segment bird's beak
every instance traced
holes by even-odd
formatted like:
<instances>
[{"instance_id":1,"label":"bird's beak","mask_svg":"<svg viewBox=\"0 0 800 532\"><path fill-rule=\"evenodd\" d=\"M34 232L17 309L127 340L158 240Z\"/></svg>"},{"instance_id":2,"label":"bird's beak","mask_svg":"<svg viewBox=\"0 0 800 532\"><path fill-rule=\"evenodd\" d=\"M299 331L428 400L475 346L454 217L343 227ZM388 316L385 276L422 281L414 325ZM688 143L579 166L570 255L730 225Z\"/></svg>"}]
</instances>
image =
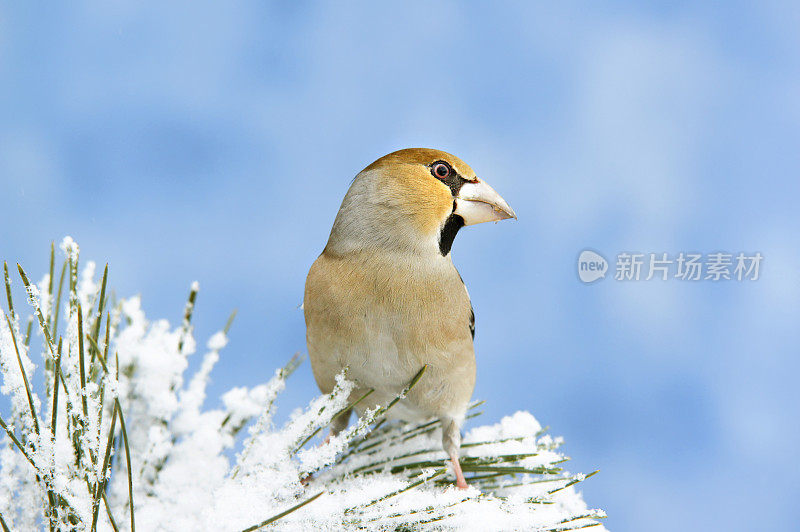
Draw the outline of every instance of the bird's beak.
<instances>
[{"instance_id":1,"label":"bird's beak","mask_svg":"<svg viewBox=\"0 0 800 532\"><path fill-rule=\"evenodd\" d=\"M517 218L513 210L501 196L490 186L477 178L476 181L464 183L461 187L456 197L456 207L454 213L462 217L465 225L469 225L512 218Z\"/></svg>"}]
</instances>

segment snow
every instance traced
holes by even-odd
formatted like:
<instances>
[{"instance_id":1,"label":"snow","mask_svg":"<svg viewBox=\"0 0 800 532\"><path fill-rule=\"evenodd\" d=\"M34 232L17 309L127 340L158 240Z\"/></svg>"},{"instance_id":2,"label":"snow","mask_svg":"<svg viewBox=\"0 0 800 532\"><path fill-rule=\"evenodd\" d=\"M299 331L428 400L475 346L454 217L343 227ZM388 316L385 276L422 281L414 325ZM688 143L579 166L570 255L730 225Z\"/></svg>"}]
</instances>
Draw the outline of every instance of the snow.
<instances>
[{"instance_id":1,"label":"snow","mask_svg":"<svg viewBox=\"0 0 800 532\"><path fill-rule=\"evenodd\" d=\"M97 530L112 529L103 503L95 506L93 485L108 477L106 492L113 517L119 529L129 529L130 496L127 472L130 464L136 525L140 530L244 530L319 494L311 503L279 519L273 526L281 530L377 530L427 526L443 530L565 530L598 524L602 511L589 509L574 486L586 477L564 472L563 440L546 435L532 413L519 411L493 424L471 428L463 439L461 461L472 487L464 491L454 488L451 465L442 450L439 423L412 425L386 421L386 410L372 409L335 437L326 438L328 422L351 403L354 384L341 374L332 393L314 398L280 427L273 422L279 398L299 360L294 358L258 387L236 387L223 394L219 408L205 407L207 384L229 338L221 331L208 338L199 370L187 376L187 358L197 346L188 318L175 328L164 320L148 321L138 296L119 301L112 310L107 373L84 341L85 386L81 386L77 303L82 304L84 336L95 319L99 285L94 279L96 267L91 263L84 268L66 307L61 368L64 379L58 403L55 437L50 439L52 385L45 386L48 396L44 407L34 393L33 400L43 437L36 436L14 345L17 338L22 364L30 380L36 370L20 340L19 317L5 325L6 316L0 311L0 364L3 394L11 398L12 410L8 425L24 442L35 469L7 437L0 452L0 511L10 529L47 529L48 489L68 503L53 516L59 530L88 530L97 507ZM33 310L50 304L46 277L30 294ZM119 416L109 437L117 399L123 413L130 458L128 465ZM60 247L73 260L77 272L78 246L67 236ZM46 348L42 378L52 383L54 362ZM111 459L108 471L101 467L107 451ZM513 469L514 474L490 474Z\"/></svg>"},{"instance_id":2,"label":"snow","mask_svg":"<svg viewBox=\"0 0 800 532\"><path fill-rule=\"evenodd\" d=\"M210 338L207 343L207 348L214 351L219 351L227 345L228 341L227 336L223 332L219 331Z\"/></svg>"}]
</instances>

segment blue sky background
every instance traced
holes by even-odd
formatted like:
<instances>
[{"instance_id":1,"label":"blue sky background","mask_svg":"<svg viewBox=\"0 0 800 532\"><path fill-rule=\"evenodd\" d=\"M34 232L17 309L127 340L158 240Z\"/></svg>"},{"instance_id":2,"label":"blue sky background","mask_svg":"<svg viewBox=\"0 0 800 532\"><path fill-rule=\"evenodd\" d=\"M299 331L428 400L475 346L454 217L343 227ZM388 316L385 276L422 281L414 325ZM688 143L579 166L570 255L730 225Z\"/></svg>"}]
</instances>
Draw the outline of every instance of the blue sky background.
<instances>
[{"instance_id":1,"label":"blue sky background","mask_svg":"<svg viewBox=\"0 0 800 532\"><path fill-rule=\"evenodd\" d=\"M800 10L793 2L656 3L535 3L75 2L64 4L1 1L0 11L0 258L23 263L36 277L45 271L49 242L71 234L81 245L83 258L110 262L110 281L120 295L142 294L148 316L179 320L191 280L202 284L195 320L200 341L220 328L232 308L240 309L229 344L214 374L212 398L234 385L256 385L305 344L301 302L305 274L326 240L339 203L355 173L384 153L410 146L438 147L461 156L514 206L520 221L466 228L454 243L453 257L469 288L477 316L478 398L488 399L484 423L525 408L566 439L573 470L602 470L582 487L589 505L608 510L610 530L784 530L796 527L798 498L800 271L800 149ZM578 282L576 256L588 246L613 259L617 252L758 251L765 257L758 282ZM317 393L307 365L294 377L281 403L285 413Z\"/></svg>"}]
</instances>

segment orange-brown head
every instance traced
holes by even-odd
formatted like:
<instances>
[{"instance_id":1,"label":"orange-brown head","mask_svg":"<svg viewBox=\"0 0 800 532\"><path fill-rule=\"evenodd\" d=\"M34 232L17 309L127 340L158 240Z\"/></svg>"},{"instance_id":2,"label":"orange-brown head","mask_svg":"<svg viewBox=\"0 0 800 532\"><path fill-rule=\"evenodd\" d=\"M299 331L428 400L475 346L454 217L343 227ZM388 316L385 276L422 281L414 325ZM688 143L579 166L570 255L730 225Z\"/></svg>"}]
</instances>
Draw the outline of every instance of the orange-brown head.
<instances>
[{"instance_id":1,"label":"orange-brown head","mask_svg":"<svg viewBox=\"0 0 800 532\"><path fill-rule=\"evenodd\" d=\"M439 150L420 148L398 150L380 158L368 166L357 175L345 197L336 218L326 251L337 254L374 248L415 251L419 253L435 252L446 256L459 229L465 225L512 218L516 218L514 211L491 187L477 177L472 169L458 157Z\"/></svg>"}]
</instances>

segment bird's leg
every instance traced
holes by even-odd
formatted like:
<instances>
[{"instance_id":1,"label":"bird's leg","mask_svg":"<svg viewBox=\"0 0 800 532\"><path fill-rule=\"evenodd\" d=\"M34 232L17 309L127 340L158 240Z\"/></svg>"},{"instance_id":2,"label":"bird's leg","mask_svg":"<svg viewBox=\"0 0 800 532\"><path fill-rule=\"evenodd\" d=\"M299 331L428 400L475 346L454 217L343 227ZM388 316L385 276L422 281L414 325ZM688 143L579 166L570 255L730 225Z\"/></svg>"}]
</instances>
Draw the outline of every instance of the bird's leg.
<instances>
[{"instance_id":1,"label":"bird's leg","mask_svg":"<svg viewBox=\"0 0 800 532\"><path fill-rule=\"evenodd\" d=\"M450 456L456 476L456 487L460 489L467 489L468 487L459 462L459 457L457 452L453 454L450 454Z\"/></svg>"},{"instance_id":2,"label":"bird's leg","mask_svg":"<svg viewBox=\"0 0 800 532\"><path fill-rule=\"evenodd\" d=\"M322 445L327 445L332 437L338 434L348 426L352 410L352 407L333 419L330 424L330 429L329 433L323 441ZM300 479L301 484L305 486L309 483L313 476L314 475L306 475Z\"/></svg>"},{"instance_id":3,"label":"bird's leg","mask_svg":"<svg viewBox=\"0 0 800 532\"><path fill-rule=\"evenodd\" d=\"M352 407L333 419L330 424L330 431L324 442L326 445L330 440L330 438L337 435L342 431L347 428L352 411Z\"/></svg>"},{"instance_id":4,"label":"bird's leg","mask_svg":"<svg viewBox=\"0 0 800 532\"><path fill-rule=\"evenodd\" d=\"M460 427L454 418L444 417L440 419L442 426L442 444L444 449L450 457L456 477L456 486L460 489L467 489L468 487L459 462L459 453L461 441Z\"/></svg>"}]
</instances>

